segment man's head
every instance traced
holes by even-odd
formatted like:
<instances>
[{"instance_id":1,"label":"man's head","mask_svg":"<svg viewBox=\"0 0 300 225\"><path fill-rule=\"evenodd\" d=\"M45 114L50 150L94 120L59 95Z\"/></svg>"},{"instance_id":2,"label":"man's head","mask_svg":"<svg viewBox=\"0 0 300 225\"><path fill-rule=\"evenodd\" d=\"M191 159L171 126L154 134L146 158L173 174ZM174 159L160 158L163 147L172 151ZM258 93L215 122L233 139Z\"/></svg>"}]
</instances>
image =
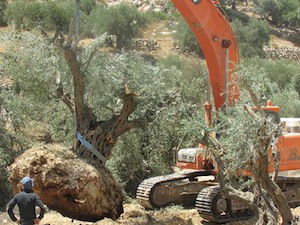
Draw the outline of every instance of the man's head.
<instances>
[{"instance_id":1,"label":"man's head","mask_svg":"<svg viewBox=\"0 0 300 225\"><path fill-rule=\"evenodd\" d=\"M26 190L31 191L34 185L34 183L32 179L29 177L28 176L24 177L21 181L21 185L22 184L24 190Z\"/></svg>"}]
</instances>

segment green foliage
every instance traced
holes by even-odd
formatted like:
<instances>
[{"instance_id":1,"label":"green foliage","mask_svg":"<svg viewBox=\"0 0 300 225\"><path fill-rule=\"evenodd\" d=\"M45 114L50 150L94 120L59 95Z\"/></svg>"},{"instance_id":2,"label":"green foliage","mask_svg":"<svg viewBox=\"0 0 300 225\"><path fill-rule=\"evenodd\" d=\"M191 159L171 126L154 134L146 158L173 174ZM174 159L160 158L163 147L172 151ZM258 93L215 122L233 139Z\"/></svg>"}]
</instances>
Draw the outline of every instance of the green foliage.
<instances>
[{"instance_id":1,"label":"green foliage","mask_svg":"<svg viewBox=\"0 0 300 225\"><path fill-rule=\"evenodd\" d=\"M95 0L81 0L80 2L80 6L81 12L82 10L85 14L89 15L93 9L97 6L97 1Z\"/></svg>"},{"instance_id":2,"label":"green foliage","mask_svg":"<svg viewBox=\"0 0 300 225\"><path fill-rule=\"evenodd\" d=\"M241 21L246 24L250 22L251 18L247 15L244 13L243 12L230 9L226 8L228 9L225 9L226 13L228 16L230 21L237 19Z\"/></svg>"},{"instance_id":3,"label":"green foliage","mask_svg":"<svg viewBox=\"0 0 300 225\"><path fill-rule=\"evenodd\" d=\"M63 32L67 31L70 21L74 14L74 9L72 5L68 3L62 2L59 3L50 1L44 2L32 2L20 1L16 1L8 5L5 11L5 17L8 23L16 27L16 29L29 29L38 28L47 31L56 31L58 30Z\"/></svg>"},{"instance_id":4,"label":"green foliage","mask_svg":"<svg viewBox=\"0 0 300 225\"><path fill-rule=\"evenodd\" d=\"M0 0L0 26L5 26L6 24L6 22L4 18L4 12L7 6L7 1L5 0Z\"/></svg>"},{"instance_id":5,"label":"green foliage","mask_svg":"<svg viewBox=\"0 0 300 225\"><path fill-rule=\"evenodd\" d=\"M300 73L299 73L295 75L293 80L293 84L292 82L294 88L297 92L299 95L300 97Z\"/></svg>"},{"instance_id":6,"label":"green foliage","mask_svg":"<svg viewBox=\"0 0 300 225\"><path fill-rule=\"evenodd\" d=\"M55 84L56 76L58 72L57 70L59 66L61 58L59 58L56 54L54 46L44 39L33 34L28 34L25 38L20 34L14 34L16 35L10 38L14 39L17 43L19 41L23 41L23 47L27 47L22 51L17 51L17 54L13 52L7 52L6 59L8 60L12 60L12 62L6 65L6 69L13 77L13 89L16 94L20 95L24 94L28 97L32 98L41 102L45 102L49 100L53 94L56 88L54 85L48 85L51 84ZM22 40L18 40L19 37ZM31 64L33 66L28 66Z\"/></svg>"},{"instance_id":7,"label":"green foliage","mask_svg":"<svg viewBox=\"0 0 300 225\"><path fill-rule=\"evenodd\" d=\"M0 209L4 209L6 205L6 204L11 197L12 195L12 191L9 183L7 179L8 174L7 173L7 168L13 161L16 156L23 150L18 138L15 134L13 134L6 129L5 128L5 123L9 122L5 120L1 117L3 117L3 111L0 119ZM4 110L2 105L1 104L1 110ZM3 96L1 94L1 101ZM18 150L15 149L17 146Z\"/></svg>"},{"instance_id":8,"label":"green foliage","mask_svg":"<svg viewBox=\"0 0 300 225\"><path fill-rule=\"evenodd\" d=\"M180 147L194 147L198 143L194 137L197 133L192 136L185 135L185 129L190 129L180 122L189 118L202 108L203 97L201 89L205 87L205 71L198 62L191 61L182 59L177 56L171 56L166 59L161 60L159 63L161 67L168 71L164 76L168 74L168 80L163 81L164 85L159 87L159 84L155 83L146 85L150 89L146 93L141 95L141 99L145 95L149 95L149 93L156 94L152 98L146 97L155 104L149 103L144 107L152 109L155 119L145 129L138 131L133 131L127 134L125 141L123 136L118 144L112 160L114 164L115 172L124 185L126 191L131 193L135 191L138 184L146 177L163 174L170 173L173 165L173 155L178 146L180 140L184 140ZM138 159L139 167L139 174L136 170L135 165L131 160L126 159ZM128 171L125 177L126 168L132 168L132 172ZM122 153L126 156L125 160L121 159ZM125 149L132 149L124 153ZM178 71L184 72L179 75ZM203 122L203 115L200 120ZM129 144L132 147L125 147ZM191 68L199 68L197 69L191 70ZM140 85L146 81L141 81ZM141 79L145 78L142 74ZM137 173L135 176L131 173ZM162 82L159 78L158 82Z\"/></svg>"},{"instance_id":9,"label":"green foliage","mask_svg":"<svg viewBox=\"0 0 300 225\"><path fill-rule=\"evenodd\" d=\"M139 131L133 131L122 136L114 150L112 159L108 161L107 165L117 179L118 183L120 183L124 189L131 197L135 197L135 192L139 183L146 177L149 176L149 169L145 160L145 156L142 154L143 148L143 137L139 133Z\"/></svg>"},{"instance_id":10,"label":"green foliage","mask_svg":"<svg viewBox=\"0 0 300 225\"><path fill-rule=\"evenodd\" d=\"M107 8L101 7L96 8L92 11L90 16L86 18L85 24L83 28L85 33L89 33L90 35L97 36L106 33L110 35L115 35L117 38L117 48L121 49L125 47L125 48L130 47L132 39L139 36L141 33L141 28L145 27L146 23L146 19L142 16L135 7L129 6L125 4L121 4Z\"/></svg>"},{"instance_id":11,"label":"green foliage","mask_svg":"<svg viewBox=\"0 0 300 225\"><path fill-rule=\"evenodd\" d=\"M280 106L280 113L281 117L300 118L300 95L294 90L290 88L286 88L288 89L282 89L282 91L280 92L275 93L273 97L274 103L276 105Z\"/></svg>"},{"instance_id":12,"label":"green foliage","mask_svg":"<svg viewBox=\"0 0 300 225\"><path fill-rule=\"evenodd\" d=\"M264 60L260 58L256 57L256 58L249 59L243 63L246 66L256 66L264 70L266 77L268 77L269 78L271 83L276 83L281 90L283 90L291 86L292 83L295 78L299 73L300 75L300 69L299 64L289 60Z\"/></svg>"},{"instance_id":13,"label":"green foliage","mask_svg":"<svg viewBox=\"0 0 300 225\"><path fill-rule=\"evenodd\" d=\"M170 18L169 14L168 14L164 12L158 11L160 12L155 12L151 10L147 11L142 15L146 18L146 19L148 23L164 20L166 20Z\"/></svg>"},{"instance_id":14,"label":"green foliage","mask_svg":"<svg viewBox=\"0 0 300 225\"><path fill-rule=\"evenodd\" d=\"M259 13L266 18L271 18L273 23L277 25L283 25L298 26L300 22L300 4L299 0L257 0L256 2L258 10Z\"/></svg>"},{"instance_id":15,"label":"green foliage","mask_svg":"<svg viewBox=\"0 0 300 225\"><path fill-rule=\"evenodd\" d=\"M178 42L180 50L183 51L195 52L199 55L202 55L202 51L192 30L191 29L182 17L179 17L179 19L178 23L176 27L176 31L175 38Z\"/></svg>"},{"instance_id":16,"label":"green foliage","mask_svg":"<svg viewBox=\"0 0 300 225\"><path fill-rule=\"evenodd\" d=\"M55 142L61 143L67 146L71 147L75 139L74 122L74 118L73 118L71 113L67 110L65 105L60 101L56 100L53 100L49 102L48 103L43 110L46 114L43 119L46 123L48 126L48 130L52 140Z\"/></svg>"},{"instance_id":17,"label":"green foliage","mask_svg":"<svg viewBox=\"0 0 300 225\"><path fill-rule=\"evenodd\" d=\"M242 56L246 58L251 57L258 56L262 57L264 54L263 50L263 46L268 44L270 40L269 32L269 28L267 24L267 23L257 20L253 19L255 20L251 20L249 24L244 24L238 20L233 20L232 25L233 29L237 38L237 41L240 47L240 51Z\"/></svg>"},{"instance_id":18,"label":"green foliage","mask_svg":"<svg viewBox=\"0 0 300 225\"><path fill-rule=\"evenodd\" d=\"M144 130L134 130L121 137L116 147L112 158L109 164L113 172L125 189L133 195L133 187L136 187L141 180L148 176L168 173L173 169L172 156L184 134L180 120L187 119L202 107L206 83L207 72L198 60L181 59L175 55L162 60L155 62L137 54L121 53L112 55L98 51L86 74L86 101L93 110L99 121L106 121L121 110L123 105L123 89L125 84L138 95L138 108L132 115L130 119L147 118L152 121ZM9 35L1 37L11 39L21 48L13 48L8 51L5 57L4 73L10 76L13 81L13 88L10 92L6 107L10 109L15 121L20 121L20 127L24 126L27 121L39 121L47 124L52 140L70 145L73 139L73 119L64 104L55 100L56 78L60 75L65 92L72 94L72 87L71 76L60 52L45 39L28 33ZM100 37L92 42L91 46L78 51L80 60L86 61L94 48L98 49ZM196 144L188 137L184 137L183 145L195 146Z\"/></svg>"},{"instance_id":19,"label":"green foliage","mask_svg":"<svg viewBox=\"0 0 300 225\"><path fill-rule=\"evenodd\" d=\"M7 173L6 169L9 164L12 163L13 159L13 152L11 148L8 149L8 146L3 143L1 147L0 148L0 209L4 209L6 205L5 205L9 200L12 195L11 187L10 186L7 180ZM3 140L3 137L1 137L1 144Z\"/></svg>"},{"instance_id":20,"label":"green foliage","mask_svg":"<svg viewBox=\"0 0 300 225\"><path fill-rule=\"evenodd\" d=\"M3 68L6 74L13 80L11 89L5 91L5 97L3 102L4 106L10 113L10 118L14 128L21 132L22 128L31 121L40 121L48 124L49 131L53 140L65 143L70 145L73 137L73 120L70 113L67 110L60 102L55 101L55 92L57 88L55 83L58 76L60 76L62 82L65 86L65 91L71 92L70 79L67 66L57 49L46 40L31 33L24 35L20 33L2 35L1 39L14 41L15 45L22 47L12 49L6 52L4 59L7 62Z\"/></svg>"},{"instance_id":21,"label":"green foliage","mask_svg":"<svg viewBox=\"0 0 300 225\"><path fill-rule=\"evenodd\" d=\"M238 72L239 76L243 77L247 77L247 82L253 85L252 86L259 99L261 105L266 105L267 99L273 100L273 104L280 107L280 117L300 117L300 95L296 92L298 91L295 87L297 86L297 82L299 71L299 67L298 63L293 62L285 60L278 60L274 61L264 60L257 58L249 60L245 60L242 64ZM250 102L250 97L246 92L242 92L242 102Z\"/></svg>"}]
</instances>

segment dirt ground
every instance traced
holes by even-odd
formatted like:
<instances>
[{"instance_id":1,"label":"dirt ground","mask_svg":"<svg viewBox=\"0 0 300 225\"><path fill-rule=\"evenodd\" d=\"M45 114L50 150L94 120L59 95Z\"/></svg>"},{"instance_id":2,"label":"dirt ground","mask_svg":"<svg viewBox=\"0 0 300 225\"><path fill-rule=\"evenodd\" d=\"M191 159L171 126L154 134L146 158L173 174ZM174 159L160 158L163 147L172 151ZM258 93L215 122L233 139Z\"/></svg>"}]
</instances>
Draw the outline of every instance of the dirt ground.
<instances>
[{"instance_id":1,"label":"dirt ground","mask_svg":"<svg viewBox=\"0 0 300 225\"><path fill-rule=\"evenodd\" d=\"M45 215L44 219L41 221L41 225L104 225L217 225L214 223L209 223L205 221L200 217L195 209L184 209L178 206L174 206L159 210L147 211L143 207L136 203L126 204L124 205L125 211L123 215L116 221L111 220L106 218L100 221L94 223L90 222L86 222L75 220L70 219L72 218L64 217L58 213L54 211L48 211ZM0 225L14 225L5 212L0 212ZM226 225L253 225L253 220L246 221L241 221L229 223ZM294 215L300 216L300 207L292 210Z\"/></svg>"}]
</instances>

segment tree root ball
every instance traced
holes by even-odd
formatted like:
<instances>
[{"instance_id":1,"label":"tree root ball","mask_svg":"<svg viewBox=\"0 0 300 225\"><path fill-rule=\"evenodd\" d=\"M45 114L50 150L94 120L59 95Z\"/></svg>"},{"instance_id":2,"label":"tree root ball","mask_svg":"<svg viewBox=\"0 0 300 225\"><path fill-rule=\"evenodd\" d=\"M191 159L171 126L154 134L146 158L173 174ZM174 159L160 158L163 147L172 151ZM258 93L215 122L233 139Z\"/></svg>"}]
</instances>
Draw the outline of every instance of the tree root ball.
<instances>
[{"instance_id":1,"label":"tree root ball","mask_svg":"<svg viewBox=\"0 0 300 225\"><path fill-rule=\"evenodd\" d=\"M106 217L115 220L123 213L123 207L122 203L123 199L122 191L117 184L109 170L102 166L97 168L80 159L71 151L59 145L48 145L31 148L15 159L15 162L9 167L9 179L16 193L18 190L17 185L23 176L29 176L34 179L34 192L39 195L42 200L49 208L57 211L66 216L76 219L87 221L96 221Z\"/></svg>"}]
</instances>

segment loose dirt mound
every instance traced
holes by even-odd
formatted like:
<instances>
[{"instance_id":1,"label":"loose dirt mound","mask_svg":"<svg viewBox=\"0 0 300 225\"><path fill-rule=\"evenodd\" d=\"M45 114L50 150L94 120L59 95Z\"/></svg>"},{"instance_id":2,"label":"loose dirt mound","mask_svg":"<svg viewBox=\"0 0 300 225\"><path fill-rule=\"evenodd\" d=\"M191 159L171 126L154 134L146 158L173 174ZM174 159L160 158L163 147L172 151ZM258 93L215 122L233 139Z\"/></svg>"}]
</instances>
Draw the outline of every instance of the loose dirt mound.
<instances>
[{"instance_id":1,"label":"loose dirt mound","mask_svg":"<svg viewBox=\"0 0 300 225\"><path fill-rule=\"evenodd\" d=\"M34 190L41 198L46 205L50 208L58 211L64 215L69 217L89 221L96 221L105 217L116 219L123 212L122 201L123 200L120 188L116 184L110 172L104 167L97 169L86 162L80 159L71 151L58 145L49 145L45 146L41 146L30 149L16 159L9 170L9 179L13 186L15 192L17 192L17 185L21 178L25 176L29 176L33 178L35 183Z\"/></svg>"},{"instance_id":2,"label":"loose dirt mound","mask_svg":"<svg viewBox=\"0 0 300 225\"><path fill-rule=\"evenodd\" d=\"M44 219L42 220L41 225L49 224L52 225L216 225L218 224L205 222L198 214L196 210L192 209L183 209L180 207L170 207L160 210L151 211L147 211L141 206L135 203L131 204L124 204L124 214L116 221L106 218L100 221L94 223L88 222L84 222L76 220L73 220L67 217L64 217L60 214L54 211L47 212ZM6 214L0 212L0 224L9 225L15 224L11 222ZM253 225L255 224L253 220L246 221L242 221L232 222L225 225ZM300 215L300 207L293 209L293 215Z\"/></svg>"}]
</instances>

